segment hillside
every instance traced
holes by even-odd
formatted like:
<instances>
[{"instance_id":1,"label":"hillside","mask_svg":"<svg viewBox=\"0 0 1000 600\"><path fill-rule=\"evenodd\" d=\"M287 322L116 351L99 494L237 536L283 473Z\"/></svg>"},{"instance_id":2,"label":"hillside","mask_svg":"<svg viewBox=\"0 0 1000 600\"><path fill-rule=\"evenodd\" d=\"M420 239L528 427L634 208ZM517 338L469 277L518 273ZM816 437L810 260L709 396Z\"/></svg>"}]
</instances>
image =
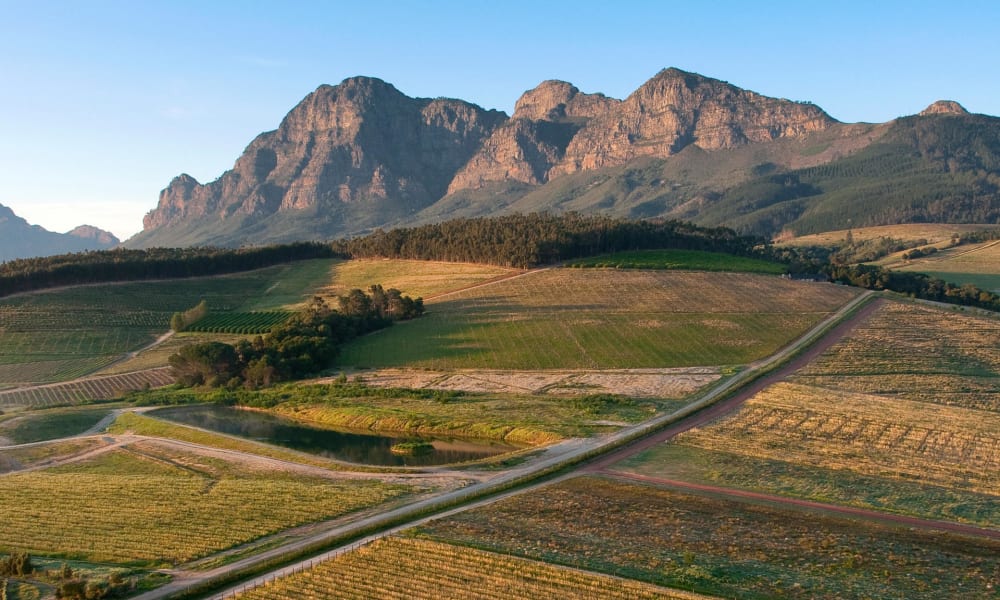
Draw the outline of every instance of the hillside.
<instances>
[{"instance_id":1,"label":"hillside","mask_svg":"<svg viewBox=\"0 0 1000 600\"><path fill-rule=\"evenodd\" d=\"M0 203L0 262L20 258L44 256L89 250L107 249L119 245L119 240L110 233L88 225L82 225L65 234L51 232L37 225L31 225L25 220L17 215L9 208Z\"/></svg>"},{"instance_id":2,"label":"hillside","mask_svg":"<svg viewBox=\"0 0 1000 600\"><path fill-rule=\"evenodd\" d=\"M353 77L336 86L321 86L292 109L276 130L259 135L221 178L205 184L181 174L161 193L158 206L144 218L144 231L126 243L131 246L265 243L349 236L385 227L515 212L574 211L632 218L672 217L710 226L725 225L753 234L775 235L785 230L800 234L859 226L931 221L1000 222L1000 119L968 113L956 102L937 102L920 114L881 124L841 124L814 104L767 97L722 81L674 69L664 69L623 100L583 92L566 81L546 81L521 95L511 116L458 100L410 98L378 78Z\"/></svg>"}]
</instances>

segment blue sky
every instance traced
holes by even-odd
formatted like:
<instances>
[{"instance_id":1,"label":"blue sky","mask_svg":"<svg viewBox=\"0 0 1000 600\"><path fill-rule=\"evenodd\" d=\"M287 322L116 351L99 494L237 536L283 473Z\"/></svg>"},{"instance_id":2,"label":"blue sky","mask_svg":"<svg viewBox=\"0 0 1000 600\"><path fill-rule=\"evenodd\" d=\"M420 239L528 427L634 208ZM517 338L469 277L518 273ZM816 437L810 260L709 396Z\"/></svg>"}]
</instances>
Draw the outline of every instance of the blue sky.
<instances>
[{"instance_id":1,"label":"blue sky","mask_svg":"<svg viewBox=\"0 0 1000 600\"><path fill-rule=\"evenodd\" d=\"M456 97L510 113L519 94L546 79L566 79L583 90L623 98L662 68L673 66L718 78L767 95L814 102L839 120L879 122L917 112L936 99L955 99L972 111L1000 116L1000 1L906 2L600 2L417 2L97 1L0 1L0 201L31 222L59 232L87 222L126 237L141 229L141 219L173 176L185 172L206 183L228 169L255 134L275 128L294 105L317 86L355 75L379 76L409 95Z\"/></svg>"}]
</instances>

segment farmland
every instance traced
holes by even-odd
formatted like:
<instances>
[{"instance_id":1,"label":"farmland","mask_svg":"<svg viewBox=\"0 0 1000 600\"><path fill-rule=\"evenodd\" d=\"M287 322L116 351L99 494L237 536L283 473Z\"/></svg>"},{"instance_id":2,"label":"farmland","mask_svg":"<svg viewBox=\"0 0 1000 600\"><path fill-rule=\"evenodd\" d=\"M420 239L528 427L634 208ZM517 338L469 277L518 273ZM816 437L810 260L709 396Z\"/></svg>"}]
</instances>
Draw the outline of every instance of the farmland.
<instances>
[{"instance_id":1,"label":"farmland","mask_svg":"<svg viewBox=\"0 0 1000 600\"><path fill-rule=\"evenodd\" d=\"M0 384L31 384L69 380L99 370L125 355L146 345L168 329L170 318L174 312L186 310L204 299L213 313L239 310L267 310L294 297L298 301L304 300L312 289L301 287L295 292L292 287L313 285L317 277L316 270L329 270L331 261L306 261L235 275L207 278L84 286L19 295L0 300Z\"/></svg>"},{"instance_id":2,"label":"farmland","mask_svg":"<svg viewBox=\"0 0 1000 600\"><path fill-rule=\"evenodd\" d=\"M976 317L903 303L889 303L882 307L868 322L861 325L847 338L795 375L791 380L803 384L914 401L1000 412L1000 319Z\"/></svg>"},{"instance_id":3,"label":"farmland","mask_svg":"<svg viewBox=\"0 0 1000 600\"><path fill-rule=\"evenodd\" d=\"M452 294L428 304L428 315L345 345L340 364L369 367L404 366L437 369L472 368L526 369L599 369L747 364L770 354L855 295L856 291L841 287L793 282L774 277L740 274L564 269L550 269Z\"/></svg>"},{"instance_id":4,"label":"farmland","mask_svg":"<svg viewBox=\"0 0 1000 600\"><path fill-rule=\"evenodd\" d=\"M573 261L565 265L571 267L649 269L663 269L758 273L779 275L787 271L784 265L759 259L731 255L722 253L691 250L647 250L622 252Z\"/></svg>"},{"instance_id":5,"label":"farmland","mask_svg":"<svg viewBox=\"0 0 1000 600\"><path fill-rule=\"evenodd\" d=\"M766 598L940 598L942 590L961 590L962 598L994 598L1000 570L1000 543L904 529L807 513L789 514L786 510L680 493L654 487L582 476L419 527L419 533L434 540L602 572L722 597Z\"/></svg>"},{"instance_id":6,"label":"farmland","mask_svg":"<svg viewBox=\"0 0 1000 600\"><path fill-rule=\"evenodd\" d=\"M166 385L172 382L173 378L167 368L95 377L58 384L53 384L10 390L0 390L0 408L18 407L31 408L41 408L85 403L116 398L129 391Z\"/></svg>"},{"instance_id":7,"label":"farmland","mask_svg":"<svg viewBox=\"0 0 1000 600\"><path fill-rule=\"evenodd\" d=\"M318 293L328 298L345 293L351 289L366 289L373 284L381 284L385 289L396 288L406 295L425 298L477 284L491 279L515 274L520 271L501 267L469 263L453 263L434 261L387 259L357 259L346 261L338 261L331 267L329 281Z\"/></svg>"},{"instance_id":8,"label":"farmland","mask_svg":"<svg viewBox=\"0 0 1000 600\"><path fill-rule=\"evenodd\" d=\"M66 437L79 434L94 426L111 412L109 408L57 409L45 411L35 411L22 416L0 421L0 440L6 439L13 444L21 444Z\"/></svg>"},{"instance_id":9,"label":"farmland","mask_svg":"<svg viewBox=\"0 0 1000 600\"><path fill-rule=\"evenodd\" d=\"M968 283L985 290L1000 291L1000 240L994 240L980 244L959 246L922 258L910 261L903 265L892 265L901 270L926 273L949 282L960 284Z\"/></svg>"},{"instance_id":10,"label":"farmland","mask_svg":"<svg viewBox=\"0 0 1000 600\"><path fill-rule=\"evenodd\" d=\"M46 555L114 563L177 564L297 525L337 517L396 498L408 491L406 487L369 481L327 479L268 470L258 470L147 443L137 443L81 463L0 477L0 509L6 520L0 535L0 547Z\"/></svg>"},{"instance_id":11,"label":"farmland","mask_svg":"<svg viewBox=\"0 0 1000 600\"><path fill-rule=\"evenodd\" d=\"M407 599L467 598L473 600L524 598L573 599L577 598L699 600L701 596L593 573L588 573L515 557L426 540L391 537L318 564L310 569L268 583L236 596L239 600L286 600L314 597L352 599L362 598Z\"/></svg>"},{"instance_id":12,"label":"farmland","mask_svg":"<svg viewBox=\"0 0 1000 600\"><path fill-rule=\"evenodd\" d=\"M256 312L235 312L211 314L186 328L185 331L208 333L218 333L247 335L268 333L275 327L287 321L292 313L285 311L258 311Z\"/></svg>"}]
</instances>

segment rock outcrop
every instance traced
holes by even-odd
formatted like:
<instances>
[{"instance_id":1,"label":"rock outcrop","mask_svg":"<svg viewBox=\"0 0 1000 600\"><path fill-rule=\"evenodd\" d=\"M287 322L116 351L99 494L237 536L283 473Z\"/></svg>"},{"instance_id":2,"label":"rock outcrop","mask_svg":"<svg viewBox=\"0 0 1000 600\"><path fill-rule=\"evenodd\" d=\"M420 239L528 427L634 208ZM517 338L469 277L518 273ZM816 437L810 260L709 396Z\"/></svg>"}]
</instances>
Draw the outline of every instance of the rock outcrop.
<instances>
[{"instance_id":1,"label":"rock outcrop","mask_svg":"<svg viewBox=\"0 0 1000 600\"><path fill-rule=\"evenodd\" d=\"M970 113L958 102L947 100L940 100L933 103L919 113L919 116L939 115L943 114L958 115L966 115Z\"/></svg>"},{"instance_id":2,"label":"rock outcrop","mask_svg":"<svg viewBox=\"0 0 1000 600\"><path fill-rule=\"evenodd\" d=\"M620 102L600 94L584 94L571 84L561 81L546 81L535 88L524 93L517 102L513 117L490 136L471 160L458 172L448 188L448 194L465 189L478 189L491 182L515 181L533 185L546 183L551 168L562 160L567 146L575 134L593 118L605 113Z\"/></svg>"},{"instance_id":3,"label":"rock outcrop","mask_svg":"<svg viewBox=\"0 0 1000 600\"><path fill-rule=\"evenodd\" d=\"M177 176L161 194L158 207L144 217L144 229L149 230L185 222L240 217L257 220L280 213L307 210L336 212L348 204L371 204L371 214L379 220L402 216L423 208L443 196L456 171L479 149L483 140L507 119L505 113L487 110L460 100L409 98L384 81L358 76L334 86L323 85L304 99L284 119L277 130L262 134L252 141L230 171L204 186L188 175Z\"/></svg>"},{"instance_id":4,"label":"rock outcrop","mask_svg":"<svg viewBox=\"0 0 1000 600\"><path fill-rule=\"evenodd\" d=\"M618 165L641 156L668 157L691 145L707 150L725 149L751 143L758 143L822 130L837 123L816 105L768 97L736 87L725 82L671 68L661 71L608 113L591 121L570 142L562 162L553 169L551 176Z\"/></svg>"}]
</instances>

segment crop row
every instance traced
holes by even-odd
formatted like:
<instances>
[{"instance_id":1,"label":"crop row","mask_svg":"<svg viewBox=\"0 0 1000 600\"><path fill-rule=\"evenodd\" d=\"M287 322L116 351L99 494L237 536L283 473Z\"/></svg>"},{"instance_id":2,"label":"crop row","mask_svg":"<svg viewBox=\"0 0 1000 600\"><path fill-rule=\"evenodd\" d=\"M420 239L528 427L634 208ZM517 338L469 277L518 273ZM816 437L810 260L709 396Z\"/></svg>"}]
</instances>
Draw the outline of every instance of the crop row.
<instances>
[{"instance_id":1,"label":"crop row","mask_svg":"<svg viewBox=\"0 0 1000 600\"><path fill-rule=\"evenodd\" d=\"M304 598L354 598L406 599L467 598L471 600L504 600L512 598L540 598L565 599L588 598L629 599L652 598L694 600L703 596L665 589L646 584L438 542L394 537L381 540L319 564L306 571L272 581L236 596L244 600L288 600Z\"/></svg>"},{"instance_id":2,"label":"crop row","mask_svg":"<svg viewBox=\"0 0 1000 600\"><path fill-rule=\"evenodd\" d=\"M57 307L34 307L26 308L0 305L0 330L33 332L38 331L91 328L96 326L120 328L135 328L159 330L167 329L170 313L121 308L110 310L101 308L61 310Z\"/></svg>"},{"instance_id":3,"label":"crop row","mask_svg":"<svg viewBox=\"0 0 1000 600\"><path fill-rule=\"evenodd\" d=\"M790 380L810 385L922 402L1000 412L1000 387L996 383L1000 373L1000 321L899 303L887 303L849 335L795 375Z\"/></svg>"},{"instance_id":4,"label":"crop row","mask_svg":"<svg viewBox=\"0 0 1000 600\"><path fill-rule=\"evenodd\" d=\"M169 368L160 368L124 374L97 377L65 383L30 388L0 391L0 406L25 406L34 408L47 406L73 404L97 400L113 399L129 391L168 385L174 381Z\"/></svg>"},{"instance_id":5,"label":"crop row","mask_svg":"<svg viewBox=\"0 0 1000 600\"><path fill-rule=\"evenodd\" d=\"M87 375L114 361L116 356L98 355L98 356L56 360L42 360L30 362L7 364L0 364L0 381L13 387L31 384L38 384L55 381L64 381Z\"/></svg>"},{"instance_id":6,"label":"crop row","mask_svg":"<svg viewBox=\"0 0 1000 600\"><path fill-rule=\"evenodd\" d=\"M595 477L579 477L422 525L418 531L439 540L612 574L726 598L881 598L938 599L945 590L961 590L961 598L994 599L1000 558L1000 540L955 537L939 532L923 532L766 506L682 493Z\"/></svg>"},{"instance_id":7,"label":"crop row","mask_svg":"<svg viewBox=\"0 0 1000 600\"><path fill-rule=\"evenodd\" d=\"M897 477L919 479L928 483L995 494L1000 486L1000 415L815 388L785 383L770 387L753 398L737 414L709 426L680 435L676 443L736 454L830 468L841 468L867 474L892 474Z\"/></svg>"},{"instance_id":8,"label":"crop row","mask_svg":"<svg viewBox=\"0 0 1000 600\"><path fill-rule=\"evenodd\" d=\"M185 331L211 333L246 334L262 334L270 332L273 328L287 321L291 314L286 311L267 311L265 312L245 312L213 313L186 328Z\"/></svg>"},{"instance_id":9,"label":"crop row","mask_svg":"<svg viewBox=\"0 0 1000 600\"><path fill-rule=\"evenodd\" d=\"M27 473L16 473L0 478L0 511L4 516L4 526L0 531L0 547L40 554L72 556L94 561L123 562L182 562L297 525L334 517L382 502L404 492L405 488L364 481L334 481L259 472L244 474L202 472L189 457L184 466L176 466L162 458L148 458L119 450L104 455L87 463Z\"/></svg>"}]
</instances>

